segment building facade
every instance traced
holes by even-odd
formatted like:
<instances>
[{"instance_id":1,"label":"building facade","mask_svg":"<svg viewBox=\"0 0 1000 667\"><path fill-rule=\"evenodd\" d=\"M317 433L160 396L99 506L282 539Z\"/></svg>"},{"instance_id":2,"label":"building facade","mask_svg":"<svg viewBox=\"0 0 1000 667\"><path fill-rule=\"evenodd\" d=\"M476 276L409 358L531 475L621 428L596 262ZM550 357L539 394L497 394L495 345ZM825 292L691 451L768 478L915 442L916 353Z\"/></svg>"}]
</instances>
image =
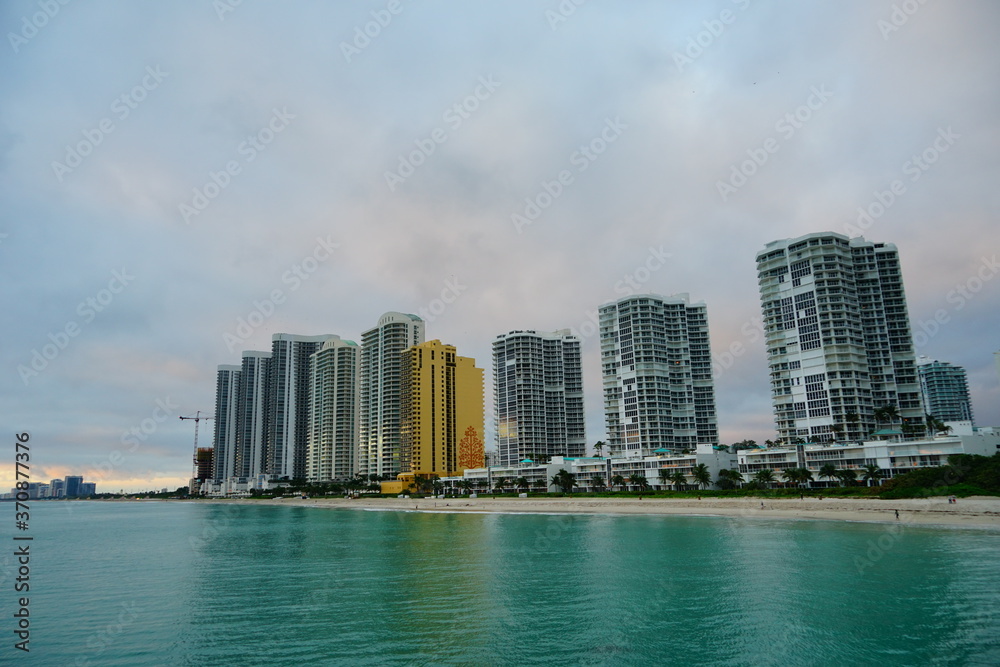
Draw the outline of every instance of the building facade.
<instances>
[{"instance_id":1,"label":"building facade","mask_svg":"<svg viewBox=\"0 0 1000 667\"><path fill-rule=\"evenodd\" d=\"M917 368L923 400L923 409L926 414L944 422L957 422L966 421L974 423L966 372L964 368L940 361L922 357L917 360Z\"/></svg>"},{"instance_id":2,"label":"building facade","mask_svg":"<svg viewBox=\"0 0 1000 667\"><path fill-rule=\"evenodd\" d=\"M358 452L358 473L369 475L396 476L401 470L400 433L402 366L402 352L425 341L425 322L416 315L388 312L383 315L376 326L362 334L360 395L360 444Z\"/></svg>"},{"instance_id":3,"label":"building facade","mask_svg":"<svg viewBox=\"0 0 1000 667\"><path fill-rule=\"evenodd\" d=\"M271 353L262 351L243 351L237 401L236 447L233 477L242 478L254 478L264 473L266 466L266 435L267 411L266 406L269 365Z\"/></svg>"},{"instance_id":4,"label":"building facade","mask_svg":"<svg viewBox=\"0 0 1000 667\"><path fill-rule=\"evenodd\" d=\"M306 479L306 456L309 428L310 358L326 341L337 337L332 335L304 336L281 333L273 335L271 356L268 367L266 442L266 464L265 473L275 478Z\"/></svg>"},{"instance_id":5,"label":"building facade","mask_svg":"<svg viewBox=\"0 0 1000 667\"><path fill-rule=\"evenodd\" d=\"M499 465L515 464L524 459L558 456L580 457L586 454L586 440L580 339L566 330L539 332L528 330L499 335L493 342L494 410Z\"/></svg>"},{"instance_id":6,"label":"building facade","mask_svg":"<svg viewBox=\"0 0 1000 667\"><path fill-rule=\"evenodd\" d=\"M888 427L916 427L924 421L914 351L897 247L827 232L771 242L756 256L777 435L784 442L806 441L863 440L879 427L876 416L882 416Z\"/></svg>"},{"instance_id":7,"label":"building facade","mask_svg":"<svg viewBox=\"0 0 1000 667\"><path fill-rule=\"evenodd\" d=\"M466 468L482 467L484 462L483 370L476 367L474 359L458 356L455 347L434 340L408 348L402 355L402 371L400 418L400 471L403 475L444 477L462 474Z\"/></svg>"},{"instance_id":8,"label":"building facade","mask_svg":"<svg viewBox=\"0 0 1000 667\"><path fill-rule=\"evenodd\" d=\"M355 342L334 338L324 342L321 348L312 355L310 362L310 382L311 386L306 478L312 482L346 481L355 475L357 468L357 453L359 442L360 396L359 385L360 363L360 348Z\"/></svg>"},{"instance_id":9,"label":"building facade","mask_svg":"<svg viewBox=\"0 0 1000 667\"><path fill-rule=\"evenodd\" d=\"M679 453L694 449L699 444L713 444L719 442L707 314L705 303L690 304L686 294L667 297L651 294L639 294L602 305L599 310L603 388L609 451L612 455L638 457L664 452Z\"/></svg>"},{"instance_id":10,"label":"building facade","mask_svg":"<svg viewBox=\"0 0 1000 667\"><path fill-rule=\"evenodd\" d=\"M217 371L216 404L213 444L214 454L214 469L212 475L213 479L228 479L234 475L237 444L238 420L238 402L241 367L234 365L219 365Z\"/></svg>"}]
</instances>

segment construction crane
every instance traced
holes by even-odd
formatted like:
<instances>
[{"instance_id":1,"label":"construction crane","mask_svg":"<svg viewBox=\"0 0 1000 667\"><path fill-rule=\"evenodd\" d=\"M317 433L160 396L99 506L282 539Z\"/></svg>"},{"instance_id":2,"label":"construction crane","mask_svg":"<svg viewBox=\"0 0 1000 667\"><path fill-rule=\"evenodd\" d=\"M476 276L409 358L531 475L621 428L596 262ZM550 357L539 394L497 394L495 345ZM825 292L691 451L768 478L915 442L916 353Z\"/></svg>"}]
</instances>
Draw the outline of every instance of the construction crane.
<instances>
[{"instance_id":1,"label":"construction crane","mask_svg":"<svg viewBox=\"0 0 1000 667\"><path fill-rule=\"evenodd\" d=\"M198 473L198 434L200 421L214 419L214 416L201 416L200 409L195 416L180 416L180 420L193 420L195 423L194 446L192 486L189 490L189 495L195 495L196 491L193 487L195 483L200 480Z\"/></svg>"}]
</instances>

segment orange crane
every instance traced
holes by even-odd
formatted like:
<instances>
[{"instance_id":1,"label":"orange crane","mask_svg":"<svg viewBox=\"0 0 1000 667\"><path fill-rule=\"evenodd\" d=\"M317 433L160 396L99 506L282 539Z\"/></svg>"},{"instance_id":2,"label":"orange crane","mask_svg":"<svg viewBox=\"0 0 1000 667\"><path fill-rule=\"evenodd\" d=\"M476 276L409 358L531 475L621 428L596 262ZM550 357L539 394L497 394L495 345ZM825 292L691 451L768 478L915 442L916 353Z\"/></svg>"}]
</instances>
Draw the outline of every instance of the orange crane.
<instances>
[{"instance_id":1,"label":"orange crane","mask_svg":"<svg viewBox=\"0 0 1000 667\"><path fill-rule=\"evenodd\" d=\"M199 480L198 473L198 433L200 421L214 419L214 416L202 416L200 411L196 411L196 416L180 416L179 419L184 420L193 420L195 423L194 448L193 469L192 481L196 481ZM196 493L194 488L190 488L189 492L192 496Z\"/></svg>"}]
</instances>

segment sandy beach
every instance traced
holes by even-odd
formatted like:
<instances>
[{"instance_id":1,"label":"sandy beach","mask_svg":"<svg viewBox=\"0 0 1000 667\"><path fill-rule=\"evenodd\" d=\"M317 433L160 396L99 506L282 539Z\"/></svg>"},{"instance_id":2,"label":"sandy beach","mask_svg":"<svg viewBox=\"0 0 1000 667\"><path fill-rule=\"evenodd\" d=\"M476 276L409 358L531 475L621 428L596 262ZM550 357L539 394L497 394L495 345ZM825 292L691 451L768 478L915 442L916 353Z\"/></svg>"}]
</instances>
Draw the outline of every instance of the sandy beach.
<instances>
[{"instance_id":1,"label":"sandy beach","mask_svg":"<svg viewBox=\"0 0 1000 667\"><path fill-rule=\"evenodd\" d=\"M960 499L954 504L949 504L946 497L923 499L888 500L849 498L762 499L758 498L642 498L496 498L481 496L477 498L420 499L376 498L347 499L341 498L291 498L268 500L213 500L208 502L273 505L362 510L392 510L438 512L471 512L642 515L691 515L741 518L798 519L876 522L1000 528L1000 498L978 496Z\"/></svg>"}]
</instances>

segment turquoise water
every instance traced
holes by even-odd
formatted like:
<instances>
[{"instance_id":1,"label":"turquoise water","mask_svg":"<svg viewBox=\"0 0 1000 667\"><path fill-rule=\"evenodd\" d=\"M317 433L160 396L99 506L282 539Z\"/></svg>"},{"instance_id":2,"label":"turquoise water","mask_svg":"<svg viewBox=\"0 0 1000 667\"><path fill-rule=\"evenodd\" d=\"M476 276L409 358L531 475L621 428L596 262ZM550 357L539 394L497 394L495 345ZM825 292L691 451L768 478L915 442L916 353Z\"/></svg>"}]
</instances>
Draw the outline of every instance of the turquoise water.
<instances>
[{"instance_id":1,"label":"turquoise water","mask_svg":"<svg viewBox=\"0 0 1000 667\"><path fill-rule=\"evenodd\" d=\"M8 561L1 558L4 629L0 663L26 665L530 665L535 664L602 665L705 664L716 665L1000 665L1000 534L995 531L827 522L705 518L403 513L186 503L37 503L32 504L31 654L13 650L13 580Z\"/></svg>"}]
</instances>

